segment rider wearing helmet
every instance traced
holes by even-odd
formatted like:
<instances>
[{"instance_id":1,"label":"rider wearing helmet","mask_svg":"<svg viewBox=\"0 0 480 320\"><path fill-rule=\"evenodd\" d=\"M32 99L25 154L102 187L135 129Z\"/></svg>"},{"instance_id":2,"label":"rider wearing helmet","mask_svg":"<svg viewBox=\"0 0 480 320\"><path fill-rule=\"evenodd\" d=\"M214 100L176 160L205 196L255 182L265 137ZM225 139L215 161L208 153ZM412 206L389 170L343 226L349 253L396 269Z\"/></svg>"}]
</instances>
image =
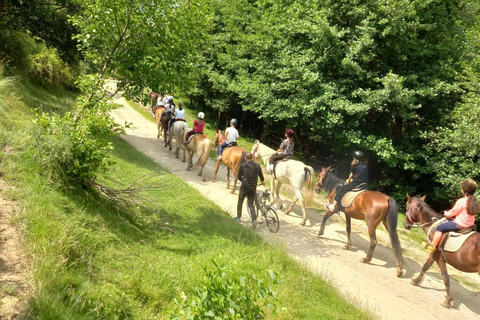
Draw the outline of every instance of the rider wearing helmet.
<instances>
[{"instance_id":1,"label":"rider wearing helmet","mask_svg":"<svg viewBox=\"0 0 480 320\"><path fill-rule=\"evenodd\" d=\"M183 144L183 145L187 145L187 142L190 136L195 133L199 133L203 134L203 129L205 125L204 119L204 115L205 116L203 112L199 112L198 115L197 119L194 120L193 125L193 129L187 132L186 136L185 137L185 141Z\"/></svg>"},{"instance_id":2,"label":"rider wearing helmet","mask_svg":"<svg viewBox=\"0 0 480 320\"><path fill-rule=\"evenodd\" d=\"M230 121L230 127L226 129L225 133L226 137L226 141L219 146L218 153L218 159L216 160L221 160L222 156L223 149L229 144L238 140L239 136L237 129L235 128L238 123L237 119L233 118Z\"/></svg>"},{"instance_id":3,"label":"rider wearing helmet","mask_svg":"<svg viewBox=\"0 0 480 320\"><path fill-rule=\"evenodd\" d=\"M338 210L338 203L346 193L352 190L359 185L363 183L368 183L369 179L369 176L367 164L365 162L365 155L360 151L355 151L353 154L353 159L351 163L351 171L346 184L337 188L335 195L333 204L331 203L327 203L328 210L335 214Z\"/></svg>"},{"instance_id":4,"label":"rider wearing helmet","mask_svg":"<svg viewBox=\"0 0 480 320\"><path fill-rule=\"evenodd\" d=\"M279 147L279 148L275 153L269 160L269 166L267 169L267 173L272 173L275 162L284 158L288 156L293 156L294 144L293 137L295 132L291 129L287 129L285 132L285 140L283 140Z\"/></svg>"}]
</instances>

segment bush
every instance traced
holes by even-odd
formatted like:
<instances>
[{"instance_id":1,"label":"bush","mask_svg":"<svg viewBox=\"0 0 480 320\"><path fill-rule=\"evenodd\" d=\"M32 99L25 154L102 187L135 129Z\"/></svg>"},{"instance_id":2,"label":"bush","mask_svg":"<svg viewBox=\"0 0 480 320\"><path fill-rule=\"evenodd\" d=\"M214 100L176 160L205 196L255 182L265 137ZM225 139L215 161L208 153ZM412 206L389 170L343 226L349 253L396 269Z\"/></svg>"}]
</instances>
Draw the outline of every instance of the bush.
<instances>
[{"instance_id":1,"label":"bush","mask_svg":"<svg viewBox=\"0 0 480 320\"><path fill-rule=\"evenodd\" d=\"M209 271L205 268L205 283L200 287L195 288L195 292L193 297L189 301L185 298L182 304L175 300L179 310L178 314L172 315L171 319L179 320L184 319L200 320L201 319L264 319L266 314L264 309L271 309L274 314L277 310L276 303L277 299L277 295L272 289L272 285L277 283L275 280L275 275L273 271L268 271L269 280L265 282L254 275L250 278L236 275L225 266L220 266L214 261L215 271Z\"/></svg>"},{"instance_id":2,"label":"bush","mask_svg":"<svg viewBox=\"0 0 480 320\"><path fill-rule=\"evenodd\" d=\"M61 117L55 114L51 115L45 113L36 115L35 124L32 134L34 143L32 147L34 161L41 166L43 172L53 181L67 185L71 183L85 185L96 177L97 170L104 170L113 163L108 158L109 150L113 149L112 143L108 141L109 137L118 133L119 128L108 115L107 110L113 107L105 103L96 109L87 109L82 113L82 117L75 120L70 112Z\"/></svg>"},{"instance_id":3,"label":"bush","mask_svg":"<svg viewBox=\"0 0 480 320\"><path fill-rule=\"evenodd\" d=\"M29 72L34 80L45 85L54 85L66 88L73 88L74 86L75 76L73 71L60 57L57 50L53 48L49 48L41 43L38 46L38 52L32 53L29 57Z\"/></svg>"}]
</instances>

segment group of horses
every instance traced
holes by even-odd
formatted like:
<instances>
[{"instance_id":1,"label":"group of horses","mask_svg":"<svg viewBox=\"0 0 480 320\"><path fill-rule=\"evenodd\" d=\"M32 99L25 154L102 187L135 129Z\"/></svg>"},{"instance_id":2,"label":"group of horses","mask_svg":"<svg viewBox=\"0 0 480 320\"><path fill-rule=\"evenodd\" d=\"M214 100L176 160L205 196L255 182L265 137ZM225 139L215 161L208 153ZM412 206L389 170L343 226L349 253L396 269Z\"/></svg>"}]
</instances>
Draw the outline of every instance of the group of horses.
<instances>
[{"instance_id":1,"label":"group of horses","mask_svg":"<svg viewBox=\"0 0 480 320\"><path fill-rule=\"evenodd\" d=\"M397 232L398 208L396 201L384 193L366 190L357 195L349 206L342 209L345 215L347 238L347 242L344 248L349 251L352 245L351 234L351 219L366 220L370 243L366 257L362 258L360 262L369 263L372 259L374 250L377 244L376 231L379 224L383 223L389 235L392 247L397 264L396 271L397 278L403 275L404 262L401 246ZM291 205L283 212L288 215L298 201L303 213L300 225L305 225L307 218L306 206L310 204L314 196L314 190L318 193L325 191L328 195L329 200L332 201L337 187L345 181L332 172L330 167L319 169L316 178L317 182L314 186L314 171L312 167L291 158L287 158L276 163L273 173L269 175L272 198L271 203L281 210L282 206L279 192L282 184L288 184L294 189L294 196ZM411 283L415 285L419 284L430 267L436 261L441 270L447 293L446 300L441 304L445 307L452 307L454 300L453 294L450 289L449 278L446 267L447 263L459 270L465 272L476 272L480 274L480 233L476 232L455 252L450 252L440 249L430 255L421 272ZM179 152L183 150L183 163L188 152L188 160L187 171L194 167L201 167L199 174L205 182L205 172L204 168L212 148L221 145L225 140L224 132L220 130L216 131L213 141L205 134L197 134L188 142L187 146L181 145L189 128L187 123L183 121L177 121L172 124L168 141L171 151L173 136L176 141L175 156L179 158ZM432 223L441 216L428 206L424 201L425 197L420 198L407 196L406 206L407 210L404 226L409 231L413 226L422 227L427 234ZM230 170L233 174L233 186L230 193L235 193L237 182L237 174L241 165L245 160L246 150L239 146L232 146L224 149L221 160L217 161L214 175L212 181L216 180L218 170L222 163L227 169L227 188L230 188ZM265 164L269 163L269 158L275 154L274 150L256 140L251 151L253 159L257 161L261 158ZM318 236L324 235L326 221L334 214L328 210L322 221ZM192 158L195 153L198 157L196 164L192 165ZM301 192L306 187L305 197Z\"/></svg>"}]
</instances>

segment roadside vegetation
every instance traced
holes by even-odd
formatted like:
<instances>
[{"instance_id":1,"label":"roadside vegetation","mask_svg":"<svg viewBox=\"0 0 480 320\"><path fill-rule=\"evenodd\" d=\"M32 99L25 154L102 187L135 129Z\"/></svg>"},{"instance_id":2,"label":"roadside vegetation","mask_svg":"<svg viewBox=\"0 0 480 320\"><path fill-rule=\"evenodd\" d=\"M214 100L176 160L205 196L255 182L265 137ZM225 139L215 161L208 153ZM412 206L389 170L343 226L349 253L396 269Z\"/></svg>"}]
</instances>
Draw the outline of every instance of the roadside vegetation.
<instances>
[{"instance_id":1,"label":"roadside vegetation","mask_svg":"<svg viewBox=\"0 0 480 320\"><path fill-rule=\"evenodd\" d=\"M15 223L22 224L26 238L27 248L33 267L36 291L29 304L28 314L31 319L80 319L84 318L107 319L129 318L144 319L169 319L171 314L181 314L174 300L181 302L183 296L193 297L195 288L204 285L205 271L215 271L214 262L235 275L249 277L254 275L270 284L268 269L276 274L271 290L277 295L276 305L278 313L274 316L272 308L265 308L267 318L284 319L369 319L368 315L348 303L320 278L291 260L284 250L271 247L252 231L232 222L228 215L178 178L170 174L118 137L111 140L115 148L107 155L112 164L106 172L96 177L104 186L114 189L133 185L150 187L131 199L137 203L123 206L110 201L92 189L54 184L45 176L37 173L43 169L29 157L35 148L31 135L34 115L28 110L37 104L29 96L42 97L44 111L51 109L66 111L74 102L72 92L56 90L53 94L20 78L17 84L1 94L2 163L2 178L16 188L8 194L22 209L21 219Z\"/></svg>"}]
</instances>

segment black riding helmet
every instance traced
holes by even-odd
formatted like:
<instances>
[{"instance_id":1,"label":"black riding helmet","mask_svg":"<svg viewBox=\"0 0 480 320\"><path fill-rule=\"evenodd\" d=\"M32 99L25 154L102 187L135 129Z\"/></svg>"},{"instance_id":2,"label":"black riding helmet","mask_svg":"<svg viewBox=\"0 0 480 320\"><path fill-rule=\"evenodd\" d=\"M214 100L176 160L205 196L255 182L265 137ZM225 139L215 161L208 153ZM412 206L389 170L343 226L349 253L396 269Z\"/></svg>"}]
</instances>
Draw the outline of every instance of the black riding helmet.
<instances>
[{"instance_id":1,"label":"black riding helmet","mask_svg":"<svg viewBox=\"0 0 480 320\"><path fill-rule=\"evenodd\" d=\"M363 152L359 151L355 151L353 154L353 157L358 160L360 161L364 161L365 160L365 156Z\"/></svg>"}]
</instances>

